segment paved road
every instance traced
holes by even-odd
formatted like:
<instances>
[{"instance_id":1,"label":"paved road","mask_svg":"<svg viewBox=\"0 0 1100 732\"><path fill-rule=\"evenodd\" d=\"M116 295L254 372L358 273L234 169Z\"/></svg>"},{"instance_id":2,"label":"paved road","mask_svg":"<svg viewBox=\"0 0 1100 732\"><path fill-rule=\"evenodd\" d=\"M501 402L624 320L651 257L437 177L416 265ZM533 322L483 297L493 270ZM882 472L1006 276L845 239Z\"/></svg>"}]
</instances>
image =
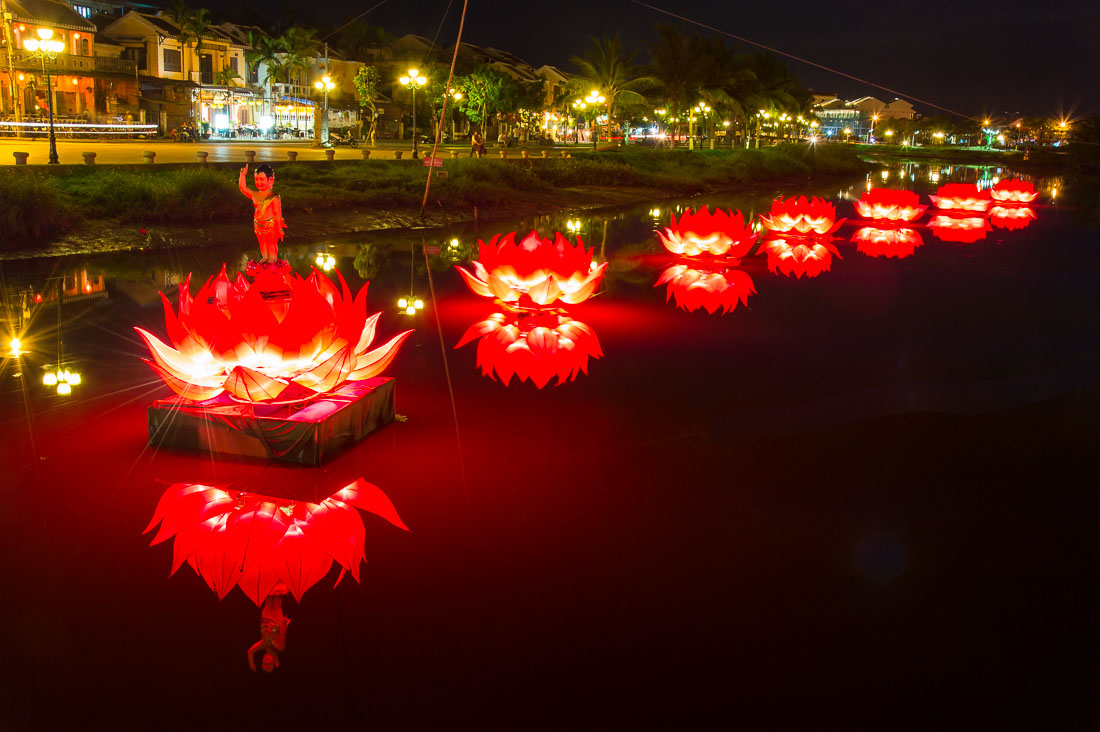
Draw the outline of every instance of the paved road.
<instances>
[{"instance_id":1,"label":"paved road","mask_svg":"<svg viewBox=\"0 0 1100 732\"><path fill-rule=\"evenodd\" d=\"M209 141L193 143L183 143L154 140L112 141L86 140L57 140L57 146L60 164L83 164L83 152L96 152L96 164L140 164L144 162L142 152L150 151L156 152L155 163L198 163L197 152L209 152L208 162L245 162L245 150L256 151L256 161L287 161L290 150L298 153L298 160L326 160L324 150L310 147L309 141L296 142L259 140ZM28 165L45 165L48 161L48 144L47 140L0 138L0 165L15 165L15 151L30 153ZM371 159L394 159L399 150L407 160L410 156L412 148L410 142L402 145L387 141L374 148L351 148L344 146L335 148L335 160L362 160L361 149L371 149ZM447 159L454 150L464 157L470 152L466 145L440 147L440 156ZM430 153L431 145L422 145L419 152L422 157ZM520 157L520 149L508 148L508 157ZM529 147L530 156L540 156L542 148ZM489 147L488 155L498 157L500 150ZM558 156L560 152L552 151L551 155Z\"/></svg>"}]
</instances>

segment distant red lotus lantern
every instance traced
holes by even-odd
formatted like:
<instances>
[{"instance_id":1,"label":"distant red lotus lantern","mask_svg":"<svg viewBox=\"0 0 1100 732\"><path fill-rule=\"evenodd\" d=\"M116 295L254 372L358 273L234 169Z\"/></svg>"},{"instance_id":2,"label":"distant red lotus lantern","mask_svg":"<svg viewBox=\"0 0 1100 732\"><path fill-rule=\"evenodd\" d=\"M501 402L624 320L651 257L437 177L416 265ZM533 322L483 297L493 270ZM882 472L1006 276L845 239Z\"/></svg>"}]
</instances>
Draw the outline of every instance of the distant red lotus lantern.
<instances>
[{"instance_id":1,"label":"distant red lotus lantern","mask_svg":"<svg viewBox=\"0 0 1100 732\"><path fill-rule=\"evenodd\" d=\"M934 235L939 239L946 242L961 243L974 243L985 239L992 227L984 217L959 217L938 215L932 217L928 224Z\"/></svg>"},{"instance_id":2,"label":"distant red lotus lantern","mask_svg":"<svg viewBox=\"0 0 1100 732\"><path fill-rule=\"evenodd\" d=\"M1007 179L999 182L989 191L993 200L999 203L1010 203L1024 204L1033 202L1039 195L1030 182L1017 179Z\"/></svg>"},{"instance_id":3,"label":"distant red lotus lantern","mask_svg":"<svg viewBox=\"0 0 1100 732\"><path fill-rule=\"evenodd\" d=\"M815 197L808 199L804 196L796 199L792 197L787 199L779 198L774 200L769 214L760 216L760 223L770 231L785 234L817 235L821 236L833 233L840 227L844 219L837 220L835 206L825 200Z\"/></svg>"},{"instance_id":4,"label":"distant red lotus lantern","mask_svg":"<svg viewBox=\"0 0 1100 732\"><path fill-rule=\"evenodd\" d=\"M815 277L830 270L833 256L842 259L840 253L832 242L824 238L817 240L805 238L773 238L764 243L763 250L767 255L768 270L799 278L805 277Z\"/></svg>"},{"instance_id":5,"label":"distant red lotus lantern","mask_svg":"<svg viewBox=\"0 0 1100 732\"><path fill-rule=\"evenodd\" d=\"M174 537L172 574L186 561L222 599L237 585L258 606L282 582L299 602L305 592L328 573L334 561L342 567L338 582L347 571L359 582L359 566L364 560L364 525L355 508L378 515L401 529L408 530L383 491L360 478L318 503L291 500L223 487L177 483L164 492L145 534L160 524L152 545Z\"/></svg>"},{"instance_id":6,"label":"distant red lotus lantern","mask_svg":"<svg viewBox=\"0 0 1100 732\"><path fill-rule=\"evenodd\" d=\"M607 263L597 264L593 259L593 249L586 250L579 235L574 246L560 233L556 233L555 240L541 239L535 230L516 244L515 233L494 236L488 244L480 240L478 259L472 262L473 274L462 267L456 267L474 294L521 306L545 307L556 303L575 304L582 302L591 296L602 279Z\"/></svg>"},{"instance_id":7,"label":"distant red lotus lantern","mask_svg":"<svg viewBox=\"0 0 1100 732\"><path fill-rule=\"evenodd\" d=\"M875 188L864 192L860 199L854 202L855 207L860 216L878 221L903 222L911 222L917 220L925 211L928 206L919 204L919 196L912 191L883 188Z\"/></svg>"},{"instance_id":8,"label":"distant red lotus lantern","mask_svg":"<svg viewBox=\"0 0 1100 732\"><path fill-rule=\"evenodd\" d=\"M596 333L591 326L571 318L559 311L521 312L508 310L495 312L485 319L472 325L454 348L459 348L478 338L477 364L484 375L494 379L494 372L507 387L513 375L521 381L530 379L539 389L543 388L552 377L557 377L557 385L574 380L580 371L587 374L589 357L596 359L604 356Z\"/></svg>"},{"instance_id":9,"label":"distant red lotus lantern","mask_svg":"<svg viewBox=\"0 0 1100 732\"><path fill-rule=\"evenodd\" d=\"M929 196L935 206L941 210L952 211L986 213L992 204L989 192L980 190L976 185L969 183L955 183L941 186L934 195Z\"/></svg>"},{"instance_id":10,"label":"distant red lotus lantern","mask_svg":"<svg viewBox=\"0 0 1100 732\"><path fill-rule=\"evenodd\" d=\"M697 262L674 264L662 271L655 285L667 284L666 300L674 297L677 306L690 312L702 308L712 314L719 310L725 313L734 310L738 304L746 305L750 295L757 294L751 276L742 270L730 267L705 268Z\"/></svg>"},{"instance_id":11,"label":"distant red lotus lantern","mask_svg":"<svg viewBox=\"0 0 1100 732\"><path fill-rule=\"evenodd\" d=\"M658 236L667 250L675 254L687 256L712 255L739 259L749 253L758 238L750 225L746 224L740 210L734 213L718 209L712 214L705 206L696 211L689 209L682 214L678 222L673 214L669 225L663 232L658 231Z\"/></svg>"},{"instance_id":12,"label":"distant red lotus lantern","mask_svg":"<svg viewBox=\"0 0 1100 732\"><path fill-rule=\"evenodd\" d=\"M923 244L923 239L917 230L909 228L879 228L867 226L862 227L855 232L851 241L857 244L857 250L872 257L890 257L899 259L909 257L914 253L915 249Z\"/></svg>"},{"instance_id":13,"label":"distant red lotus lantern","mask_svg":"<svg viewBox=\"0 0 1100 732\"><path fill-rule=\"evenodd\" d=\"M300 401L330 392L348 381L360 381L376 377L391 363L404 339L413 331L405 331L378 348L369 351L380 314L366 316L366 284L354 298L341 276L338 287L316 270L305 280L295 274L264 275L265 287L251 286L241 273L231 283L223 267L220 275L207 281L192 298L189 290L190 278L179 287L178 316L162 293L169 346L144 329L135 328L149 349L153 360L144 359L174 392L191 401L205 401L226 392L243 402ZM272 297L272 286L285 288Z\"/></svg>"},{"instance_id":14,"label":"distant red lotus lantern","mask_svg":"<svg viewBox=\"0 0 1100 732\"><path fill-rule=\"evenodd\" d=\"M1018 230L1026 228L1037 218L1034 209L1025 205L994 205L990 210L989 217L992 225L998 228L1009 230Z\"/></svg>"}]
</instances>

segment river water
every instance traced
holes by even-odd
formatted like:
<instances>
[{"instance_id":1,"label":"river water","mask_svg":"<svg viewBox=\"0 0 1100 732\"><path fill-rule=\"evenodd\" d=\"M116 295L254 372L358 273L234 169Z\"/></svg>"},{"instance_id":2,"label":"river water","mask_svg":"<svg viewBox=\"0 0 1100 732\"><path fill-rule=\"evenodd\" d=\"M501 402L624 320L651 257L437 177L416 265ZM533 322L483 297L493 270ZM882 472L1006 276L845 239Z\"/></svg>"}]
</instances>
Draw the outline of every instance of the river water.
<instances>
[{"instance_id":1,"label":"river water","mask_svg":"<svg viewBox=\"0 0 1100 732\"><path fill-rule=\"evenodd\" d=\"M342 273L353 290L369 279L368 311L381 311L379 342L408 327L416 329L386 373L397 378L397 421L318 469L149 448L146 406L170 393L140 359L147 354L133 326L164 334L161 290L174 302L177 285L191 273L192 291L227 262L231 275L254 255L253 241L231 247L2 262L7 330L21 334L26 355L3 361L0 418L4 429L0 634L5 652L0 714L3 729L42 728L90 720L309 723L393 727L619 728L667 720L679 726L758 718L770 727L862 718L893 725L946 718L1075 727L1093 714L1095 466L1100 326L1098 237L1059 205L1061 180L1033 180L1040 193L1028 216L967 228L918 224L912 246L887 252L851 240L859 229L851 202L869 187L907 188L926 195L947 182L975 181L987 188L1011 170L906 163L845 185L724 194L440 230L393 232L286 245L281 251L300 274L315 265ZM366 564L359 584L332 571L286 611L293 618L281 667L271 676L249 673L244 652L256 639L257 607L237 589L220 601L190 566L171 576L172 542L153 545L144 530L165 490L177 483L226 484L275 495L296 483L326 496L347 483L361 476L386 492L410 532L364 513ZM454 346L493 307L467 290L454 267L477 256L477 239L533 230L582 238L608 266L600 292L568 313L591 328L603 354L565 384L502 383L479 372L477 345ZM775 196L825 196L845 218L828 271L798 278L771 271L764 255L741 262L756 291L727 311L687 293L657 282L672 260L655 237L673 213L706 205L764 214ZM42 384L42 374L59 366L82 375L67 397ZM398 310L400 298L426 303L411 316Z\"/></svg>"}]
</instances>

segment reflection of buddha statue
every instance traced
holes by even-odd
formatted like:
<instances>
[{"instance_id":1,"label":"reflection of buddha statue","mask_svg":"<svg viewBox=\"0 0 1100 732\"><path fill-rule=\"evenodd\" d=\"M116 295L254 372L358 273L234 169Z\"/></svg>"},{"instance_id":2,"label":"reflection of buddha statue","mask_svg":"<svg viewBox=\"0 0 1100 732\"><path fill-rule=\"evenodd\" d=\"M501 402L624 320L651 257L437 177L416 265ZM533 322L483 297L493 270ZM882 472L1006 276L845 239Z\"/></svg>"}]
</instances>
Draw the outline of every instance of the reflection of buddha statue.
<instances>
[{"instance_id":1,"label":"reflection of buddha statue","mask_svg":"<svg viewBox=\"0 0 1100 732\"><path fill-rule=\"evenodd\" d=\"M255 660L257 653L264 652L261 665L264 672L270 673L280 665L279 653L285 650L287 628L290 621L283 613L281 605L282 596L287 594L287 587L280 582L268 596L261 611L260 631L261 637L248 651L249 668L253 671L257 671Z\"/></svg>"}]
</instances>

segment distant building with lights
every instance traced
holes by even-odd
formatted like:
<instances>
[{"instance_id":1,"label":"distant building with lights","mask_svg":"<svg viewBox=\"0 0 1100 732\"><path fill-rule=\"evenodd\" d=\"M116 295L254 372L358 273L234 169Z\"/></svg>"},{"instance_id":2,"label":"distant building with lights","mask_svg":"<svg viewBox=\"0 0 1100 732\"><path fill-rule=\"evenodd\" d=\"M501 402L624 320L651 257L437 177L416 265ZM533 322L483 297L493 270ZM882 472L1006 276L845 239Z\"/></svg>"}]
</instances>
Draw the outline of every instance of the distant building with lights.
<instances>
[{"instance_id":1,"label":"distant building with lights","mask_svg":"<svg viewBox=\"0 0 1100 732\"><path fill-rule=\"evenodd\" d=\"M813 112L821 122L822 133L829 139L844 141L848 140L856 141L869 139L877 121L887 119L916 119L918 116L911 103L896 97L888 103L871 96L845 101L834 95L814 94Z\"/></svg>"}]
</instances>

